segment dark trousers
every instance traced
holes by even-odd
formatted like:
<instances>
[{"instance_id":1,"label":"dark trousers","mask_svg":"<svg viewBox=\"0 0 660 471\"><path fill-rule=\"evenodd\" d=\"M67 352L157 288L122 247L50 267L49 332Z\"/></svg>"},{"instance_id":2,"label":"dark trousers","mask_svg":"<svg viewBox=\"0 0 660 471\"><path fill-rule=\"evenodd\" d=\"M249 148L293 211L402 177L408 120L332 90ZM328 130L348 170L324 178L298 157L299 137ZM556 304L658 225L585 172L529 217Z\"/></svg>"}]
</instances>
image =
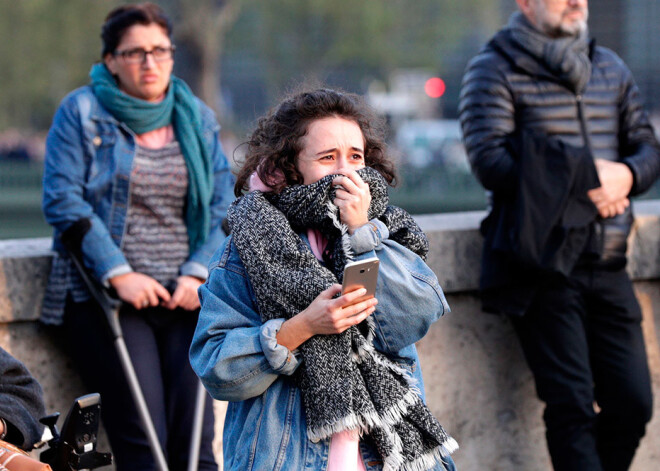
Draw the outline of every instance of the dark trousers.
<instances>
[{"instance_id":1,"label":"dark trousers","mask_svg":"<svg viewBox=\"0 0 660 471\"><path fill-rule=\"evenodd\" d=\"M189 363L188 351L198 317L195 312L181 310L171 311L161 308L152 308L140 311L125 306L120 313L120 322L127 347L170 470L187 470L190 441L198 381ZM147 471L156 469L149 445L111 338L100 321L102 314L95 302L83 303L68 302L64 322L65 336L73 358L89 391L101 393L103 423L109 438L117 471ZM212 443L214 432L212 401L207 397L198 470L217 471L218 467L213 456Z\"/></svg>"},{"instance_id":2,"label":"dark trousers","mask_svg":"<svg viewBox=\"0 0 660 471\"><path fill-rule=\"evenodd\" d=\"M576 268L569 278L553 278L544 284L526 315L513 320L528 363L534 375L538 395L546 404L544 415L548 447L555 471L620 471L628 469L652 413L652 393L644 341L641 328L641 311L634 295L631 281L624 270L608 271L600 269Z\"/></svg>"}]
</instances>

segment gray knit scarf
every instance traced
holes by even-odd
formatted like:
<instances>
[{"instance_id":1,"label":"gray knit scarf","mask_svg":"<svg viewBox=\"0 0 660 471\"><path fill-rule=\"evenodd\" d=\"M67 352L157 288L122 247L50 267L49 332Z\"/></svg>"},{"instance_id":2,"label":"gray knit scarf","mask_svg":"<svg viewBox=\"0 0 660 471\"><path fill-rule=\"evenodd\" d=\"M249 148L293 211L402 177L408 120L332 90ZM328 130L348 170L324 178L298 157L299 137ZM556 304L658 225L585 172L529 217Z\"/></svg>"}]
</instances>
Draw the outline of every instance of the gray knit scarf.
<instances>
[{"instance_id":1,"label":"gray knit scarf","mask_svg":"<svg viewBox=\"0 0 660 471\"><path fill-rule=\"evenodd\" d=\"M307 434L310 439L324 439L343 430L356 430L371 439L383 459L385 470L429 470L458 447L421 400L419 390L412 384L410 374L373 347L374 328L372 318L337 335L316 335L299 347L303 360L296 374L296 382L301 389L307 424ZM291 185L278 194L255 191L238 198L230 207L228 216L233 239L255 290L259 312L263 321L276 318L291 318L309 306L319 293L335 283L341 282L343 265L352 258L346 227L339 222L338 208L332 204L335 192L331 183L334 176L327 176L310 185ZM387 186L381 175L373 169L365 168L358 172L370 188L372 199L368 214L369 219L378 218L388 226L391 238L423 257L429 249L427 239L415 221L402 209L388 205ZM324 267L297 233L308 228L319 229L329 240L324 256Z\"/></svg>"},{"instance_id":2,"label":"gray knit scarf","mask_svg":"<svg viewBox=\"0 0 660 471\"><path fill-rule=\"evenodd\" d=\"M516 12L511 15L508 26L511 31L514 40L522 47L535 57L542 61L560 80L568 85L575 93L582 93L591 76L591 62L589 56L588 32L586 29L576 36L569 36L557 38L552 38L537 30L521 12Z\"/></svg>"}]
</instances>

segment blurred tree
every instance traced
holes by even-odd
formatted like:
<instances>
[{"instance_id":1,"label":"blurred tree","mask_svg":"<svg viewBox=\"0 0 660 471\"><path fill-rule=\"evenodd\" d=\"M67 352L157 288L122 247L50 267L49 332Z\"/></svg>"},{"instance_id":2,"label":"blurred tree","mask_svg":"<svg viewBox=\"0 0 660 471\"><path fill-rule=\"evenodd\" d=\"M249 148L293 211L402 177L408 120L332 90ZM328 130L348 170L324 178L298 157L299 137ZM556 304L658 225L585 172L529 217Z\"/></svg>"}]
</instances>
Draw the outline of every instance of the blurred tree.
<instances>
[{"instance_id":1,"label":"blurred tree","mask_svg":"<svg viewBox=\"0 0 660 471\"><path fill-rule=\"evenodd\" d=\"M271 0L266 2L255 0L159 0L173 18L175 26L175 42L181 47L177 53L176 70L208 104L216 108L226 121L229 117L219 93L221 76L226 82L230 74L221 68L223 56L250 64L250 77L257 76L271 102L287 87L308 78L362 92L373 78L385 81L391 71L397 68L423 67L442 72L446 59L462 42L474 35L485 38L501 24L499 1L485 0L388 0ZM50 123L54 109L65 94L88 81L87 76L91 64L99 59L100 47L99 29L107 12L123 1L113 0L0 0L0 131L9 127L45 129Z\"/></svg>"},{"instance_id":2,"label":"blurred tree","mask_svg":"<svg viewBox=\"0 0 660 471\"><path fill-rule=\"evenodd\" d=\"M100 58L101 45L99 28L107 12L119 2L115 0L96 0L92 2L84 0L0 0L0 131L11 127L45 129L49 126L54 109L66 93L86 82L91 63Z\"/></svg>"},{"instance_id":3,"label":"blurred tree","mask_svg":"<svg viewBox=\"0 0 660 471\"><path fill-rule=\"evenodd\" d=\"M100 28L107 13L114 7L125 2L117 0L0 0L0 131L11 127L44 129L48 127L55 108L65 94L88 81L87 75L93 62L99 60L101 51ZM241 0L162 0L161 4L174 20L175 41L182 43L187 67L182 71L195 91L208 103L217 109L222 107L218 94L220 72L219 61L222 53L224 32L230 28L240 9Z\"/></svg>"},{"instance_id":4,"label":"blurred tree","mask_svg":"<svg viewBox=\"0 0 660 471\"><path fill-rule=\"evenodd\" d=\"M237 18L244 0L162 0L163 7L172 15L175 23L174 32L177 44L187 56L181 61L177 61L177 72L187 81L202 100L214 108L222 116L227 116L228 112L219 93L221 81L220 59L224 49L225 35L230 30Z\"/></svg>"},{"instance_id":5,"label":"blurred tree","mask_svg":"<svg viewBox=\"0 0 660 471\"><path fill-rule=\"evenodd\" d=\"M485 0L417 0L413 2L402 0L305 0L272 0L267 2L245 1L241 14L234 28L227 33L226 53L232 58L233 63L240 61L244 64L250 59L260 66L258 71L267 90L268 101L272 102L287 88L301 82L316 82L342 86L352 91L365 92L369 82L375 79L385 82L392 71L399 68L424 68L441 73L455 50L465 41L477 44L483 41L501 25L499 1ZM227 71L227 66L224 73L244 74L236 84L246 84L247 73ZM249 67L253 75L255 67Z\"/></svg>"}]
</instances>

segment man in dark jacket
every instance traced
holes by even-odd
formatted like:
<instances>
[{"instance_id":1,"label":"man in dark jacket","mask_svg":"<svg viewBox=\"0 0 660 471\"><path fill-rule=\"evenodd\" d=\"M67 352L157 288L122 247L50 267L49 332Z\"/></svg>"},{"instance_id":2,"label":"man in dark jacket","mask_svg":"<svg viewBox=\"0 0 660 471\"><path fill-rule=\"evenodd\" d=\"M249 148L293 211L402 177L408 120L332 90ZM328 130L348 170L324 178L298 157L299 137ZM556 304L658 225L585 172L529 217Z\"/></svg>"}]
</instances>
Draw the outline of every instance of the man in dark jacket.
<instances>
[{"instance_id":1,"label":"man in dark jacket","mask_svg":"<svg viewBox=\"0 0 660 471\"><path fill-rule=\"evenodd\" d=\"M0 347L0 438L27 451L32 449L33 445L40 440L44 426L40 424L38 420L45 416L45 412L41 386L29 372L23 364Z\"/></svg>"},{"instance_id":2,"label":"man in dark jacket","mask_svg":"<svg viewBox=\"0 0 660 471\"><path fill-rule=\"evenodd\" d=\"M466 147L474 173L491 195L491 213L481 226L485 238L481 283L484 310L510 315L536 382L538 396L547 404L544 415L549 450L555 470L627 470L652 413L652 396L639 307L626 271L626 241L633 219L628 197L647 191L660 172L660 151L629 69L616 54L589 41L586 23L588 14L587 0L517 0L520 11L513 14L508 25L496 34L468 66L463 81L459 111Z\"/></svg>"}]
</instances>

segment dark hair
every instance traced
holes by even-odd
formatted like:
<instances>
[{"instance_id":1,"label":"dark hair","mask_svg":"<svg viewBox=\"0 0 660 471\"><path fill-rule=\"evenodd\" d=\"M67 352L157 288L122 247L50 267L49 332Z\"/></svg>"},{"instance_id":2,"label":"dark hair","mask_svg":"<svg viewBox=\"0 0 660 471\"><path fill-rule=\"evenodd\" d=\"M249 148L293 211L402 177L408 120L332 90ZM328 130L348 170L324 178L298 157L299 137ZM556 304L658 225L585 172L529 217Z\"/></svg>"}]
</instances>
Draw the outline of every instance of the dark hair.
<instances>
[{"instance_id":1,"label":"dark hair","mask_svg":"<svg viewBox=\"0 0 660 471\"><path fill-rule=\"evenodd\" d=\"M261 180L277 192L289 185L303 183L303 178L296 166L296 158L303 148L302 139L307 133L309 124L316 120L331 117L339 117L355 122L361 129L365 142L364 156L366 166L375 168L392 186L396 178L395 166L387 152L385 140L385 121L377 116L360 96L325 88L299 93L288 97L258 121L257 126L249 138L245 159L238 173L235 189L236 196L240 196L248 187L250 176L256 171Z\"/></svg>"},{"instance_id":2,"label":"dark hair","mask_svg":"<svg viewBox=\"0 0 660 471\"><path fill-rule=\"evenodd\" d=\"M114 9L108 14L102 27L101 34L103 45L101 57L105 57L108 54L115 52L126 30L136 24L148 25L154 23L162 27L168 36L172 38L172 23L161 8L156 4L148 2L137 4L130 4L121 6Z\"/></svg>"}]
</instances>

